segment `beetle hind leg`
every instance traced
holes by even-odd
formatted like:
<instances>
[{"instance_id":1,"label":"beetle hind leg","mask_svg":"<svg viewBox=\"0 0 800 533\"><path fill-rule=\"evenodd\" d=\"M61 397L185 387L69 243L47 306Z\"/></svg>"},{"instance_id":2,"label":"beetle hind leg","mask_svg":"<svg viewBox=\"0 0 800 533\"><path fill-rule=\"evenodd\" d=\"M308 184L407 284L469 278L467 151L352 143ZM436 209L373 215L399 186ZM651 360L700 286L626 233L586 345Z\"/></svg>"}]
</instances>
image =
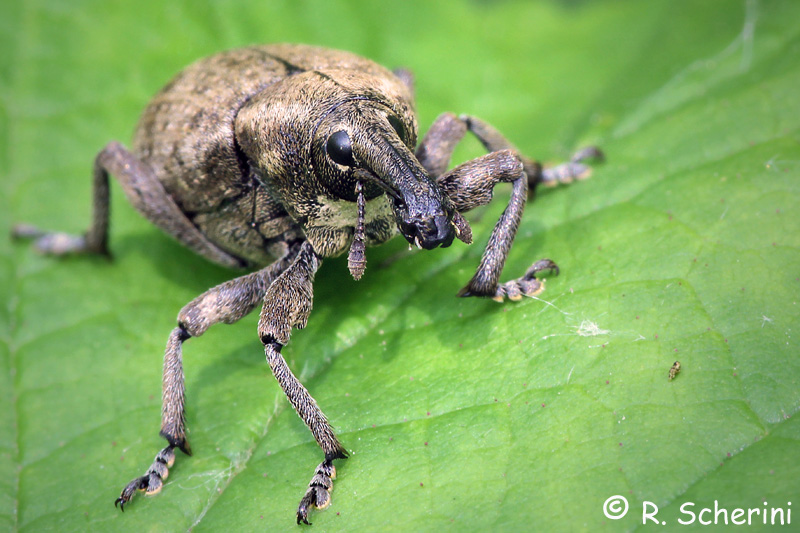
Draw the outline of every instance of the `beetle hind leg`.
<instances>
[{"instance_id":1,"label":"beetle hind leg","mask_svg":"<svg viewBox=\"0 0 800 533\"><path fill-rule=\"evenodd\" d=\"M243 266L241 261L220 249L205 237L196 226L192 223L168 194L150 166L144 163L117 142L110 142L97 156L94 163L93 186L93 215L89 229L82 235L43 231L31 225L19 224L13 227L11 232L12 238L35 239L34 247L41 253L58 256L70 254L97 254L109 256L107 245L109 218L109 173L116 177L130 203L148 220L195 252L210 260L227 267L236 268Z\"/></svg>"},{"instance_id":2,"label":"beetle hind leg","mask_svg":"<svg viewBox=\"0 0 800 533\"><path fill-rule=\"evenodd\" d=\"M28 224L18 224L12 227L11 234L12 238L21 239L34 239L34 247L38 252L48 255L61 256L71 254L95 254L109 256L107 245L109 214L109 174L105 167L105 161L107 148L95 158L93 178L93 219L90 227L83 235L76 235L67 233L45 231Z\"/></svg>"}]
</instances>

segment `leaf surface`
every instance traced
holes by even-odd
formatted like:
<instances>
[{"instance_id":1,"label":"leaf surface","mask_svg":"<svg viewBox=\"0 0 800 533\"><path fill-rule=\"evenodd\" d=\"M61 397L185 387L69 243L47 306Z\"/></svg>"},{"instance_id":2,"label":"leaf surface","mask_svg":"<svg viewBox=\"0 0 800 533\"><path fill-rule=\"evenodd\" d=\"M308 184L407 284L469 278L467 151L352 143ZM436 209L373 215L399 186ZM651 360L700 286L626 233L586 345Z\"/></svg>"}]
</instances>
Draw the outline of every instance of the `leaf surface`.
<instances>
[{"instance_id":1,"label":"leaf surface","mask_svg":"<svg viewBox=\"0 0 800 533\"><path fill-rule=\"evenodd\" d=\"M642 527L643 501L659 506L659 521L689 520L681 506L783 507L800 495L800 365L797 337L800 251L800 5L790 2L549 2L407 2L396 6L367 2L226 3L152 2L122 5L93 1L34 0L0 7L0 122L0 223L3 233L18 220L60 230L82 232L89 218L91 158L111 139L127 140L145 102L179 69L200 56L253 42L304 41L355 51L385 64L413 68L422 130L442 111L474 114L494 124L528 155L551 161L565 160L578 146L600 144L609 157L588 181L541 191L525 216L503 278L519 276L536 258L551 257L562 267L540 298L505 304L453 297L471 275L508 192L499 187L494 204L472 215L475 245L411 254L400 240L368 251L367 273L358 284L348 277L345 259L326 260L315 283L315 307L306 330L296 333L283 354L332 421L352 458L339 462L331 509L312 515L313 530L634 530ZM134 213L116 185L112 188L112 262L90 258L54 260L0 238L0 419L0 529L16 531L201 531L294 530L294 511L321 453L271 376L256 333L256 314L187 342L184 352L192 458L179 456L161 495L135 500L123 514L111 507L122 486L145 470L158 449L162 349L179 309L199 293L236 275L193 256ZM602 504L614 494L627 497L631 512L618 522L604 517ZM456 162L482 154L474 139L457 149ZM676 359L683 369L673 382L666 375Z\"/></svg>"}]
</instances>

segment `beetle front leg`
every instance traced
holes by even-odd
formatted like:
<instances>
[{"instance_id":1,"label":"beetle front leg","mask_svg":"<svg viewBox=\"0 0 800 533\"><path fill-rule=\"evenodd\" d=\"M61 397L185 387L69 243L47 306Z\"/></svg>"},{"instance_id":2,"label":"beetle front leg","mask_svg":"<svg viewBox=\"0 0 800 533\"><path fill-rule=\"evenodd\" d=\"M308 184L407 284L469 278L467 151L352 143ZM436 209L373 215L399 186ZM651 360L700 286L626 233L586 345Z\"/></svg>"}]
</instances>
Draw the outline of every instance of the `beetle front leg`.
<instances>
[{"instance_id":1,"label":"beetle front leg","mask_svg":"<svg viewBox=\"0 0 800 533\"><path fill-rule=\"evenodd\" d=\"M541 270L558 268L549 260L538 261L522 277L502 284L497 283L517 231L526 200L528 180L523 163L513 150L507 149L494 152L462 164L440 177L438 182L443 191L452 199L459 213L491 202L495 185L501 182L512 182L512 193L508 204L493 230L476 273L467 285L459 292L459 296L482 296L501 301L506 297L515 300L540 293L544 286L534 275Z\"/></svg>"},{"instance_id":2,"label":"beetle front leg","mask_svg":"<svg viewBox=\"0 0 800 533\"><path fill-rule=\"evenodd\" d=\"M315 439L324 452L324 460L317 468L299 505L296 518L298 524L302 522L308 524L308 512L313 506L324 510L330 503L330 492L335 474L333 459L347 458L347 453L336 437L327 419L312 396L291 371L280 352L288 342L293 328L301 329L305 327L312 307L313 295L313 278L321 262L309 243L305 242L293 264L274 281L266 293L258 327L260 337L265 347L266 358L278 382L295 410L311 431Z\"/></svg>"},{"instance_id":3,"label":"beetle front leg","mask_svg":"<svg viewBox=\"0 0 800 533\"><path fill-rule=\"evenodd\" d=\"M477 272L468 285L458 293L462 296L486 296L501 301L506 297L515 300L537 294L543 290L543 285L534 275L547 270L559 273L556 264L547 258L534 263L522 277L502 284L498 284L500 274L517 230L526 198L526 190L533 190L539 183L547 185L565 183L588 176L590 169L583 163L591 159L601 160L603 156L599 149L592 147L581 150L567 163L545 170L538 162L526 157L496 129L482 120L466 115L457 117L451 113L443 113L433 123L416 150L417 159L454 202L458 212L465 212L491 201L493 187L499 182L513 182L513 188L510 202L494 229ZM471 132L491 154L475 159L446 172L455 146L461 141L467 131Z\"/></svg>"},{"instance_id":4,"label":"beetle front leg","mask_svg":"<svg viewBox=\"0 0 800 533\"><path fill-rule=\"evenodd\" d=\"M254 309L263 298L273 280L291 263L297 251L296 246L284 257L264 269L226 282L207 291L185 306L178 315L178 326L170 333L165 352L162 385L162 418L160 435L167 440L168 446L160 451L144 475L133 480L124 488L115 503L122 511L138 491L144 491L148 496L159 492L175 459L174 447L191 456L191 449L186 438L185 405L185 389L182 359L182 344L190 338L200 336L211 326L217 323L234 323Z\"/></svg>"}]
</instances>

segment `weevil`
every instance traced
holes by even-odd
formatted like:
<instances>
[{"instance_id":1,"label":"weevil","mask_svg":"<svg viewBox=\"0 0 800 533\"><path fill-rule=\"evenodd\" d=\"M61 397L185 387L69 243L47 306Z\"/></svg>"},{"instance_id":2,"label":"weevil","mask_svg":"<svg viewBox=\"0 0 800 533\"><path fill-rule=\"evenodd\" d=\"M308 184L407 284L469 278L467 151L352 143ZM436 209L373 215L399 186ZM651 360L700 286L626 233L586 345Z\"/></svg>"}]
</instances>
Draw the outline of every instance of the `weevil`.
<instances>
[{"instance_id":1,"label":"weevil","mask_svg":"<svg viewBox=\"0 0 800 533\"><path fill-rule=\"evenodd\" d=\"M295 520L308 524L309 510L328 507L335 470L333 461L349 455L314 399L292 372L281 354L293 330L305 327L312 307L314 276L324 259L348 252L348 268L356 280L366 272L366 247L381 244L399 233L413 246L426 250L450 246L455 238L469 244L473 233L462 213L490 202L495 184L511 183L510 200L492 232L475 274L458 295L517 300L544 290L538 272L559 270L549 258L535 262L521 277L500 284L499 277L518 228L528 193L537 186L564 183L589 174L588 160L603 155L594 147L579 152L569 162L549 169L523 155L493 127L476 117L440 114L419 144L411 72L390 70L351 53L310 46L282 44L242 48L213 55L186 67L155 96L139 120L131 150L111 141L94 159L93 216L89 229L81 235L42 231L28 224L14 227L13 236L35 238L35 248L46 254L88 253L108 255L109 175L115 176L129 202L148 220L204 258L227 267L252 270L205 292L182 308L165 347L160 435L168 442L144 474L128 483L114 503L123 510L137 492L158 493L175 459L175 448L191 456L186 429L182 344L201 335L214 324L236 322L261 304L258 331L270 368L294 409L310 430L324 455L301 499ZM489 153L448 170L452 152L468 131L478 139Z\"/></svg>"}]
</instances>

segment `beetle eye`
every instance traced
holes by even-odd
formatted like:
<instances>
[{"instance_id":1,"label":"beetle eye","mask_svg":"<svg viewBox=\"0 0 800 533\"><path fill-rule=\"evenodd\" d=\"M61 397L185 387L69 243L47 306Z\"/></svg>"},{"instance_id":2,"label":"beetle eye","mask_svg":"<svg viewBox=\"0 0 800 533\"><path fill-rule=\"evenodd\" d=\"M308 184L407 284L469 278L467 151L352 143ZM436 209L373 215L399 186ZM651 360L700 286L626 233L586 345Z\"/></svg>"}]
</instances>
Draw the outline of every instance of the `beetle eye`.
<instances>
[{"instance_id":1,"label":"beetle eye","mask_svg":"<svg viewBox=\"0 0 800 533\"><path fill-rule=\"evenodd\" d=\"M326 149L327 153L332 160L338 164L345 166L353 166L355 162L353 158L351 142L347 132L340 130L331 135L326 144Z\"/></svg>"}]
</instances>

